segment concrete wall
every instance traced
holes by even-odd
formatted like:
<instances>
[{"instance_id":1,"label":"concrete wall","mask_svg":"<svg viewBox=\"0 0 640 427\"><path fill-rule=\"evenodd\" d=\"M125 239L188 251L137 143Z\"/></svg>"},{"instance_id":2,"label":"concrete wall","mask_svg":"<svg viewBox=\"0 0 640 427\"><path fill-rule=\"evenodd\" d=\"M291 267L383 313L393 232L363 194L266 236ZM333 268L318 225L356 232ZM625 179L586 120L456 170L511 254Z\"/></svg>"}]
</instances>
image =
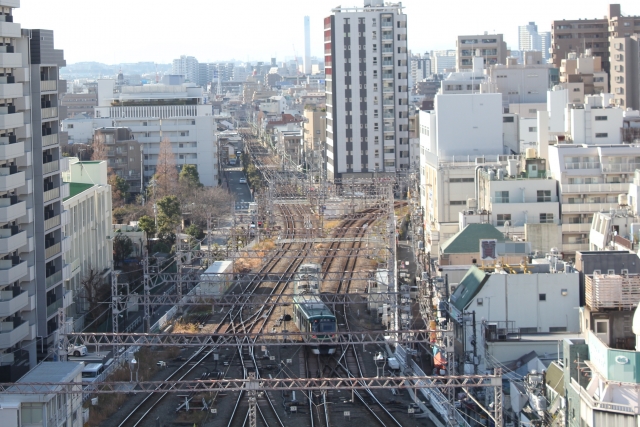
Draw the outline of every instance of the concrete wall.
<instances>
[{"instance_id":1,"label":"concrete wall","mask_svg":"<svg viewBox=\"0 0 640 427\"><path fill-rule=\"evenodd\" d=\"M584 109L570 109L568 113L570 120L570 131L574 144L621 144L621 139L620 129L623 123L623 110L616 108L604 108L593 109L586 105Z\"/></svg>"},{"instance_id":2,"label":"concrete wall","mask_svg":"<svg viewBox=\"0 0 640 427\"><path fill-rule=\"evenodd\" d=\"M560 248L562 244L562 231L561 226L554 224L529 224L524 225L525 233L525 241L530 242L532 251L539 251L548 252L552 247Z\"/></svg>"}]
</instances>

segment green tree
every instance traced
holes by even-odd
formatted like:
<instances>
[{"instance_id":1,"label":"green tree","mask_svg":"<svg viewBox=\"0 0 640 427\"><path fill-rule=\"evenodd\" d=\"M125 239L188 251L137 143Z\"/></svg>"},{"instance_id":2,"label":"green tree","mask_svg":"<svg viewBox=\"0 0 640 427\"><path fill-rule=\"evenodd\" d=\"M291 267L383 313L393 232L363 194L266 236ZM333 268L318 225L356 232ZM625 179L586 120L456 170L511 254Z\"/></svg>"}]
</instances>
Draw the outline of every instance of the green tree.
<instances>
[{"instance_id":1,"label":"green tree","mask_svg":"<svg viewBox=\"0 0 640 427\"><path fill-rule=\"evenodd\" d=\"M192 224L184 230L185 234L187 234L196 239L200 240L204 238L206 234L197 226L198 225Z\"/></svg>"},{"instance_id":2,"label":"green tree","mask_svg":"<svg viewBox=\"0 0 640 427\"><path fill-rule=\"evenodd\" d=\"M147 247L149 251L151 250L150 245L150 240L156 233L156 229L155 222L154 218L152 218L146 215L144 215L138 219L138 227L145 232L147 240Z\"/></svg>"},{"instance_id":3,"label":"green tree","mask_svg":"<svg viewBox=\"0 0 640 427\"><path fill-rule=\"evenodd\" d=\"M157 202L158 210L157 218L158 226L158 234L163 238L169 238L170 235L174 234L175 230L181 222L181 207L179 199L175 196L165 196Z\"/></svg>"},{"instance_id":4,"label":"green tree","mask_svg":"<svg viewBox=\"0 0 640 427\"><path fill-rule=\"evenodd\" d=\"M122 204L126 201L126 196L128 192L130 187L124 178L119 176L115 174L110 174L108 178L108 182L111 187L112 193L112 202L113 206L118 206Z\"/></svg>"},{"instance_id":5,"label":"green tree","mask_svg":"<svg viewBox=\"0 0 640 427\"><path fill-rule=\"evenodd\" d=\"M113 258L116 267L120 263L125 259L129 257L134 250L132 241L129 237L121 233L117 233L113 241Z\"/></svg>"},{"instance_id":6,"label":"green tree","mask_svg":"<svg viewBox=\"0 0 640 427\"><path fill-rule=\"evenodd\" d=\"M203 187L199 179L199 174L196 165L184 165L179 175L179 182L185 185L190 188L199 188Z\"/></svg>"}]
</instances>

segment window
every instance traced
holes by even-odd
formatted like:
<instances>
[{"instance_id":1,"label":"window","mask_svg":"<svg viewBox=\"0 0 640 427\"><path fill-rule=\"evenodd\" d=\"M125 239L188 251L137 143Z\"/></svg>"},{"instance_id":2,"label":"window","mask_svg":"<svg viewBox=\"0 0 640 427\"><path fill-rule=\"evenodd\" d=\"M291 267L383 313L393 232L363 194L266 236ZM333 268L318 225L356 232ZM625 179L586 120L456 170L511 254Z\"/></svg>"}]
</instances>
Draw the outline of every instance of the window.
<instances>
[{"instance_id":1,"label":"window","mask_svg":"<svg viewBox=\"0 0 640 427\"><path fill-rule=\"evenodd\" d=\"M476 302L478 306L483 306L483 298L477 298L477 301Z\"/></svg>"},{"instance_id":2,"label":"window","mask_svg":"<svg viewBox=\"0 0 640 427\"><path fill-rule=\"evenodd\" d=\"M529 113L531 114L535 114L537 113L537 109L529 109Z\"/></svg>"},{"instance_id":3,"label":"window","mask_svg":"<svg viewBox=\"0 0 640 427\"><path fill-rule=\"evenodd\" d=\"M597 138L606 138L608 137L608 133L596 133L595 136Z\"/></svg>"},{"instance_id":4,"label":"window","mask_svg":"<svg viewBox=\"0 0 640 427\"><path fill-rule=\"evenodd\" d=\"M529 128L529 132L537 132L537 127L529 127L528 130Z\"/></svg>"},{"instance_id":5,"label":"window","mask_svg":"<svg viewBox=\"0 0 640 427\"><path fill-rule=\"evenodd\" d=\"M600 321L602 322L595 322L595 327L596 331L594 331L598 334L604 334L608 333L608 322L604 321Z\"/></svg>"},{"instance_id":6,"label":"window","mask_svg":"<svg viewBox=\"0 0 640 427\"><path fill-rule=\"evenodd\" d=\"M466 201L450 201L450 205L466 205Z\"/></svg>"},{"instance_id":7,"label":"window","mask_svg":"<svg viewBox=\"0 0 640 427\"><path fill-rule=\"evenodd\" d=\"M607 121L608 119L608 117L606 116L595 116L595 121Z\"/></svg>"},{"instance_id":8,"label":"window","mask_svg":"<svg viewBox=\"0 0 640 427\"><path fill-rule=\"evenodd\" d=\"M538 331L537 327L522 327L518 329L520 329L520 333L523 334L530 334L537 333Z\"/></svg>"},{"instance_id":9,"label":"window","mask_svg":"<svg viewBox=\"0 0 640 427\"><path fill-rule=\"evenodd\" d=\"M580 87L574 87L573 90L573 92L579 92L581 91Z\"/></svg>"},{"instance_id":10,"label":"window","mask_svg":"<svg viewBox=\"0 0 640 427\"><path fill-rule=\"evenodd\" d=\"M546 294L542 293L540 294L539 295L539 301L546 301Z\"/></svg>"},{"instance_id":11,"label":"window","mask_svg":"<svg viewBox=\"0 0 640 427\"><path fill-rule=\"evenodd\" d=\"M503 117L503 123L513 123L514 121L514 117Z\"/></svg>"},{"instance_id":12,"label":"window","mask_svg":"<svg viewBox=\"0 0 640 427\"><path fill-rule=\"evenodd\" d=\"M504 226L507 221L511 222L511 214L498 214L497 217L497 226Z\"/></svg>"},{"instance_id":13,"label":"window","mask_svg":"<svg viewBox=\"0 0 640 427\"><path fill-rule=\"evenodd\" d=\"M148 121L147 123L146 121L141 124L144 126L148 126Z\"/></svg>"},{"instance_id":14,"label":"window","mask_svg":"<svg viewBox=\"0 0 640 427\"><path fill-rule=\"evenodd\" d=\"M549 190L541 190L537 191L537 202L551 202L551 191Z\"/></svg>"},{"instance_id":15,"label":"window","mask_svg":"<svg viewBox=\"0 0 640 427\"><path fill-rule=\"evenodd\" d=\"M72 124L70 124L66 127L69 129L73 129L74 127L74 125Z\"/></svg>"},{"instance_id":16,"label":"window","mask_svg":"<svg viewBox=\"0 0 640 427\"><path fill-rule=\"evenodd\" d=\"M496 191L495 194L495 198L494 202L497 203L509 203L509 191Z\"/></svg>"},{"instance_id":17,"label":"window","mask_svg":"<svg viewBox=\"0 0 640 427\"><path fill-rule=\"evenodd\" d=\"M30 424L42 424L42 413L43 411L42 404L38 403L21 403L21 416L23 425Z\"/></svg>"},{"instance_id":18,"label":"window","mask_svg":"<svg viewBox=\"0 0 640 427\"><path fill-rule=\"evenodd\" d=\"M474 178L451 178L450 181L450 183L458 183L469 182L473 183L474 182Z\"/></svg>"},{"instance_id":19,"label":"window","mask_svg":"<svg viewBox=\"0 0 640 427\"><path fill-rule=\"evenodd\" d=\"M547 213L542 213L539 215L540 221L540 223L544 224L549 223L553 223L553 214Z\"/></svg>"}]
</instances>

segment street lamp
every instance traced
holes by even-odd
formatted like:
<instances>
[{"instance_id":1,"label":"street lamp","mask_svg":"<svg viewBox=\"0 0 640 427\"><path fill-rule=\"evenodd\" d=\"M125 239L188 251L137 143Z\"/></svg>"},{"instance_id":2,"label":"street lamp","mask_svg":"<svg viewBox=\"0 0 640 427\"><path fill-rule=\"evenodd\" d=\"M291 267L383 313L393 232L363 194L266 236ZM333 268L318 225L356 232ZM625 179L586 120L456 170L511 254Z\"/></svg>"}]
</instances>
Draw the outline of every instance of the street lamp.
<instances>
[{"instance_id":1,"label":"street lamp","mask_svg":"<svg viewBox=\"0 0 640 427\"><path fill-rule=\"evenodd\" d=\"M134 359L136 358L132 358L129 362L130 376L130 382L133 382L133 373L135 369L136 377L136 382L138 382L138 362Z\"/></svg>"}]
</instances>

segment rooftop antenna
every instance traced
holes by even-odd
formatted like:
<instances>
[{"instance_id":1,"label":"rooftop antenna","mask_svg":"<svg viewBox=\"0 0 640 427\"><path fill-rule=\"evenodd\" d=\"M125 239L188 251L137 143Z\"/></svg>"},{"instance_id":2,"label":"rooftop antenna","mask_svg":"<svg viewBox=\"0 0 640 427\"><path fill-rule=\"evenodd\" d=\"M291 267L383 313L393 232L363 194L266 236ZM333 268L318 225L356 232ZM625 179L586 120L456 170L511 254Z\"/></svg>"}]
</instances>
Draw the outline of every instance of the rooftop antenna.
<instances>
[{"instance_id":1,"label":"rooftop antenna","mask_svg":"<svg viewBox=\"0 0 640 427\"><path fill-rule=\"evenodd\" d=\"M157 63L154 63L155 69L155 81L157 85L159 82L159 77L158 72Z\"/></svg>"}]
</instances>

